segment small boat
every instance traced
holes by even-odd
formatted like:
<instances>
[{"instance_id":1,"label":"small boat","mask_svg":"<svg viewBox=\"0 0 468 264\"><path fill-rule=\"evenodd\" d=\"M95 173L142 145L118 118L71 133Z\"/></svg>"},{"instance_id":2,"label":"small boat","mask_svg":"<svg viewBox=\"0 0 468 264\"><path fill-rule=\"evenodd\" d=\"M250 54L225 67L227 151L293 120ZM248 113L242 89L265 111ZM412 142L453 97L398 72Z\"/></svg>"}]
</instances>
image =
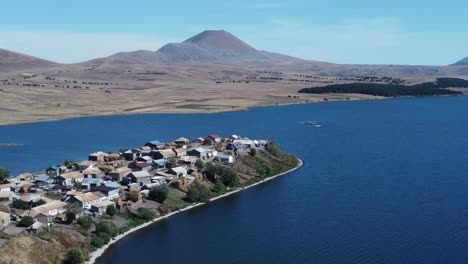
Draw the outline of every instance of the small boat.
<instances>
[{"instance_id":1,"label":"small boat","mask_svg":"<svg viewBox=\"0 0 468 264\"><path fill-rule=\"evenodd\" d=\"M314 126L314 127L319 128L321 127L321 125L317 124L315 125Z\"/></svg>"},{"instance_id":2,"label":"small boat","mask_svg":"<svg viewBox=\"0 0 468 264\"><path fill-rule=\"evenodd\" d=\"M309 121L305 121L304 124L309 125L317 125L317 123L315 122Z\"/></svg>"}]
</instances>

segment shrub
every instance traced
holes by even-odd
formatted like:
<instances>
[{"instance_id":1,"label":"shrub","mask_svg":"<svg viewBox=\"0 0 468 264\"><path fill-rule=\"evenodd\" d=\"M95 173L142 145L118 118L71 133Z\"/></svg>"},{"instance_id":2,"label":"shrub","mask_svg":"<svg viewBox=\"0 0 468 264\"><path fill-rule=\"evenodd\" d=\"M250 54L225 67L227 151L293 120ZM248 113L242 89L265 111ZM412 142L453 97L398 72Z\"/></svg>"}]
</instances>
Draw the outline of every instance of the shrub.
<instances>
[{"instance_id":1,"label":"shrub","mask_svg":"<svg viewBox=\"0 0 468 264\"><path fill-rule=\"evenodd\" d=\"M266 150L271 154L276 157L280 157L283 153L281 148L277 142L271 141L266 146Z\"/></svg>"},{"instance_id":2,"label":"shrub","mask_svg":"<svg viewBox=\"0 0 468 264\"><path fill-rule=\"evenodd\" d=\"M17 226L20 227L28 227L34 224L35 221L34 220L31 216L27 216L23 217L18 223Z\"/></svg>"},{"instance_id":3,"label":"shrub","mask_svg":"<svg viewBox=\"0 0 468 264\"><path fill-rule=\"evenodd\" d=\"M95 231L98 236L101 236L103 232L104 233L107 234L111 237L115 237L118 233L118 230L114 223L112 222L104 221L106 222L101 222L96 225L96 231Z\"/></svg>"},{"instance_id":4,"label":"shrub","mask_svg":"<svg viewBox=\"0 0 468 264\"><path fill-rule=\"evenodd\" d=\"M91 226L93 222L91 218L88 216L83 216L78 219L78 224L83 228L86 230L88 230Z\"/></svg>"},{"instance_id":5,"label":"shrub","mask_svg":"<svg viewBox=\"0 0 468 264\"><path fill-rule=\"evenodd\" d=\"M152 212L148 209L143 207L138 209L138 218L139 218L145 221L148 221L154 218L154 216Z\"/></svg>"},{"instance_id":6,"label":"shrub","mask_svg":"<svg viewBox=\"0 0 468 264\"><path fill-rule=\"evenodd\" d=\"M66 264L79 264L84 263L85 259L85 256L80 248L73 248L69 250L65 258L63 263Z\"/></svg>"},{"instance_id":7,"label":"shrub","mask_svg":"<svg viewBox=\"0 0 468 264\"><path fill-rule=\"evenodd\" d=\"M29 203L25 201L21 200L14 200L11 206L13 208L24 210L30 209L29 208Z\"/></svg>"},{"instance_id":8,"label":"shrub","mask_svg":"<svg viewBox=\"0 0 468 264\"><path fill-rule=\"evenodd\" d=\"M166 198L168 197L169 189L167 185L160 185L162 186L158 186L151 188L148 194L148 198L159 203L163 203Z\"/></svg>"},{"instance_id":9,"label":"shrub","mask_svg":"<svg viewBox=\"0 0 468 264\"><path fill-rule=\"evenodd\" d=\"M214 192L218 194L219 195L226 193L227 189L225 185L219 180L217 180L214 187Z\"/></svg>"},{"instance_id":10,"label":"shrub","mask_svg":"<svg viewBox=\"0 0 468 264\"><path fill-rule=\"evenodd\" d=\"M251 148L249 152L249 155L254 156L256 156L257 152L258 151L254 148Z\"/></svg>"},{"instance_id":11,"label":"shrub","mask_svg":"<svg viewBox=\"0 0 468 264\"><path fill-rule=\"evenodd\" d=\"M198 183L191 187L187 193L187 200L192 203L197 202L208 202L209 200L212 196L210 189L206 186Z\"/></svg>"},{"instance_id":12,"label":"shrub","mask_svg":"<svg viewBox=\"0 0 468 264\"><path fill-rule=\"evenodd\" d=\"M195 163L195 166L199 169L197 170L202 170L204 166L204 162L200 159L197 159Z\"/></svg>"},{"instance_id":13,"label":"shrub","mask_svg":"<svg viewBox=\"0 0 468 264\"><path fill-rule=\"evenodd\" d=\"M9 177L10 173L8 169L1 167L0 168L0 182L4 180Z\"/></svg>"},{"instance_id":14,"label":"shrub","mask_svg":"<svg viewBox=\"0 0 468 264\"><path fill-rule=\"evenodd\" d=\"M111 205L107 207L106 210L106 214L112 217L116 214L117 210L116 210L115 206Z\"/></svg>"}]
</instances>

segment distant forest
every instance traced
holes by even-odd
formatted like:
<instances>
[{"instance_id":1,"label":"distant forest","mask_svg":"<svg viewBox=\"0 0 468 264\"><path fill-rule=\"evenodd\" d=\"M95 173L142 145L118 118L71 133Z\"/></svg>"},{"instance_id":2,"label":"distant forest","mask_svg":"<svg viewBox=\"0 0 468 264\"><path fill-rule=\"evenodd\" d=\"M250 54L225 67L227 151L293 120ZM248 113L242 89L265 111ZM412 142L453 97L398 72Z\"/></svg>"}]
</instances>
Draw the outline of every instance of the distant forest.
<instances>
[{"instance_id":1,"label":"distant forest","mask_svg":"<svg viewBox=\"0 0 468 264\"><path fill-rule=\"evenodd\" d=\"M433 82L423 83L409 86L405 85L382 84L368 83L360 83L336 84L320 87L303 88L297 92L302 93L310 93L314 94L333 93L355 93L387 97L410 96L419 96L442 95L453 95L464 94L460 92L444 89L445 88L468 88L468 81L463 79L453 78L438 78Z\"/></svg>"}]
</instances>

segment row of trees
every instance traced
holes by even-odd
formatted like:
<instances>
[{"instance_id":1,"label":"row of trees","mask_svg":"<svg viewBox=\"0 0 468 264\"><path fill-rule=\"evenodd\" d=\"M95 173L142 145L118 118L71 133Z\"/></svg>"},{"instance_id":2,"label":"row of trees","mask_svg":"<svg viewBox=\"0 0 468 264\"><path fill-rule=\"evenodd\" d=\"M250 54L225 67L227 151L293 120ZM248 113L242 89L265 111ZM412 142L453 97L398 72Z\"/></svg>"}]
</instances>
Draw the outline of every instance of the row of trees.
<instances>
[{"instance_id":1,"label":"row of trees","mask_svg":"<svg viewBox=\"0 0 468 264\"><path fill-rule=\"evenodd\" d=\"M442 95L452 95L463 94L460 92L440 88L447 88L444 81L444 85L440 85L433 82L429 83L425 83L409 86L401 85L381 84L359 83L341 84L337 84L321 87L304 88L298 91L300 93L322 94L325 93L355 93L386 97L409 96L419 96Z\"/></svg>"}]
</instances>

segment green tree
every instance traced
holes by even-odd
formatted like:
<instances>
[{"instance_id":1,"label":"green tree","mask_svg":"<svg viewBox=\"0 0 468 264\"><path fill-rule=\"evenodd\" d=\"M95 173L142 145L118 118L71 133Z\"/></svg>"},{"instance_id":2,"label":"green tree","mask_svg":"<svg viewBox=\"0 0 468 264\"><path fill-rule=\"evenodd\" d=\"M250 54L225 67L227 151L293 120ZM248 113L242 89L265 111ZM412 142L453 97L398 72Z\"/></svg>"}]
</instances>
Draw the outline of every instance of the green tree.
<instances>
[{"instance_id":1,"label":"green tree","mask_svg":"<svg viewBox=\"0 0 468 264\"><path fill-rule=\"evenodd\" d=\"M218 194L218 195L226 193L227 189L225 185L219 180L217 180L214 187L214 192Z\"/></svg>"},{"instance_id":2,"label":"green tree","mask_svg":"<svg viewBox=\"0 0 468 264\"><path fill-rule=\"evenodd\" d=\"M249 152L250 155L252 156L256 156L257 152L258 151L254 148L251 148Z\"/></svg>"},{"instance_id":3,"label":"green tree","mask_svg":"<svg viewBox=\"0 0 468 264\"><path fill-rule=\"evenodd\" d=\"M277 142L271 141L272 142L268 142L268 144L266 146L266 150L271 154L276 157L280 157L283 153L281 148L279 144Z\"/></svg>"},{"instance_id":4,"label":"green tree","mask_svg":"<svg viewBox=\"0 0 468 264\"><path fill-rule=\"evenodd\" d=\"M142 219L143 220L148 221L154 218L154 214L147 208L142 207L138 209L138 218Z\"/></svg>"},{"instance_id":5,"label":"green tree","mask_svg":"<svg viewBox=\"0 0 468 264\"><path fill-rule=\"evenodd\" d=\"M16 200L12 202L11 207L17 209L25 210L29 209L29 203L25 201L21 200Z\"/></svg>"},{"instance_id":6,"label":"green tree","mask_svg":"<svg viewBox=\"0 0 468 264\"><path fill-rule=\"evenodd\" d=\"M187 200L192 203L199 202L208 202L209 200L212 196L211 190L206 186L198 183L191 187L187 193Z\"/></svg>"},{"instance_id":7,"label":"green tree","mask_svg":"<svg viewBox=\"0 0 468 264\"><path fill-rule=\"evenodd\" d=\"M221 179L224 185L231 187L238 186L239 184L239 178L236 171L231 168L225 168L222 173L221 175Z\"/></svg>"},{"instance_id":8,"label":"green tree","mask_svg":"<svg viewBox=\"0 0 468 264\"><path fill-rule=\"evenodd\" d=\"M106 210L106 214L112 217L116 214L117 210L116 210L115 206L111 205L107 207Z\"/></svg>"},{"instance_id":9,"label":"green tree","mask_svg":"<svg viewBox=\"0 0 468 264\"><path fill-rule=\"evenodd\" d=\"M101 222L96 225L96 229L95 231L98 236L102 233L108 234L111 237L116 237L114 236L118 235L118 230L114 223L113 222L103 221L105 222Z\"/></svg>"},{"instance_id":10,"label":"green tree","mask_svg":"<svg viewBox=\"0 0 468 264\"><path fill-rule=\"evenodd\" d=\"M66 219L65 223L69 224L73 223L74 219L75 221L77 216L76 213L72 211L67 211L65 215Z\"/></svg>"},{"instance_id":11,"label":"green tree","mask_svg":"<svg viewBox=\"0 0 468 264\"><path fill-rule=\"evenodd\" d=\"M34 224L35 221L34 220L31 216L27 216L23 217L18 223L17 226L20 227L28 227Z\"/></svg>"},{"instance_id":12,"label":"green tree","mask_svg":"<svg viewBox=\"0 0 468 264\"><path fill-rule=\"evenodd\" d=\"M197 159L195 163L195 165L198 169L200 171L202 170L204 166L204 162L200 159Z\"/></svg>"},{"instance_id":13,"label":"green tree","mask_svg":"<svg viewBox=\"0 0 468 264\"><path fill-rule=\"evenodd\" d=\"M71 248L67 253L63 262L65 264L79 264L84 263L85 259L85 255L84 254L80 248Z\"/></svg>"},{"instance_id":14,"label":"green tree","mask_svg":"<svg viewBox=\"0 0 468 264\"><path fill-rule=\"evenodd\" d=\"M148 198L159 203L163 203L166 198L168 197L169 189L167 185L161 185L159 186L158 186L151 188L148 194Z\"/></svg>"},{"instance_id":15,"label":"green tree","mask_svg":"<svg viewBox=\"0 0 468 264\"><path fill-rule=\"evenodd\" d=\"M88 216L83 216L78 219L78 224L83 228L86 230L88 230L91 226L93 222L91 218Z\"/></svg>"},{"instance_id":16,"label":"green tree","mask_svg":"<svg viewBox=\"0 0 468 264\"><path fill-rule=\"evenodd\" d=\"M167 165L166 163L167 168L172 168L176 166L177 164L177 162L175 158L173 157L171 157L167 159Z\"/></svg>"},{"instance_id":17,"label":"green tree","mask_svg":"<svg viewBox=\"0 0 468 264\"><path fill-rule=\"evenodd\" d=\"M1 167L0 168L0 182L4 180L10 176L10 173L8 169Z\"/></svg>"}]
</instances>

